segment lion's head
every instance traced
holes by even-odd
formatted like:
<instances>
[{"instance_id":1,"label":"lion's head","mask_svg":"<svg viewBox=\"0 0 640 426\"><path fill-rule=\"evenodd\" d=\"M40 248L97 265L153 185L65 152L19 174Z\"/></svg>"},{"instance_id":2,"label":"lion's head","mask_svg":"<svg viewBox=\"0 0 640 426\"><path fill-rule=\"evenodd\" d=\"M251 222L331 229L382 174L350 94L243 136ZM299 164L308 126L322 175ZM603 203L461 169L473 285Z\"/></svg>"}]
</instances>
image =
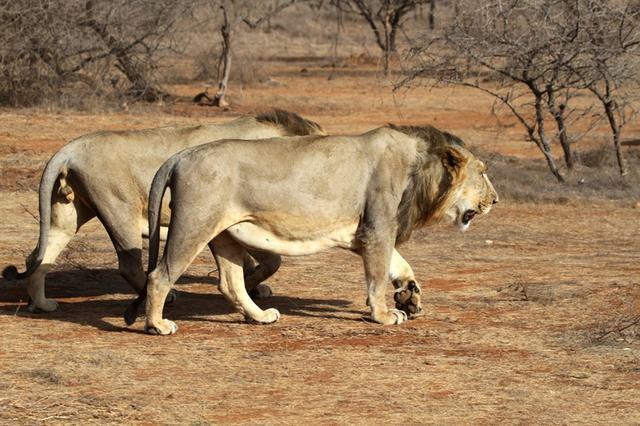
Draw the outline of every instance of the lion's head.
<instances>
[{"instance_id":1,"label":"lion's head","mask_svg":"<svg viewBox=\"0 0 640 426\"><path fill-rule=\"evenodd\" d=\"M444 163L450 163L448 171L454 178L451 190L446 205L445 215L463 231L467 230L472 220L477 216L487 214L493 205L499 201L498 195L487 175L487 168L485 164L464 148L451 148L445 155L456 158L453 162L449 159L444 160Z\"/></svg>"},{"instance_id":2,"label":"lion's head","mask_svg":"<svg viewBox=\"0 0 640 426\"><path fill-rule=\"evenodd\" d=\"M449 133L441 131L430 126L418 127L389 125L391 128L414 137L418 140L418 157L413 167L409 181L401 200L398 212L398 232L397 241L402 242L408 239L413 229L447 217L462 230L466 230L475 217L487 214L493 205L498 202L498 194L488 178L486 165L467 149L461 139Z\"/></svg>"}]
</instances>

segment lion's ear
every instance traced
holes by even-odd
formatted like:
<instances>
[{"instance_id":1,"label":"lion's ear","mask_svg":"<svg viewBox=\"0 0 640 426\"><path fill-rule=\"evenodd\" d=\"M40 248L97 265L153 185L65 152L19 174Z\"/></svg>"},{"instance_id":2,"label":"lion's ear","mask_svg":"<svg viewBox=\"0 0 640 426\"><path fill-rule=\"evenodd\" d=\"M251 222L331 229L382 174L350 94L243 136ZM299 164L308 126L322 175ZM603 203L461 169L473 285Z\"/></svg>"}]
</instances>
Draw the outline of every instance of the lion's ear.
<instances>
[{"instance_id":1,"label":"lion's ear","mask_svg":"<svg viewBox=\"0 0 640 426\"><path fill-rule=\"evenodd\" d=\"M445 147L441 153L441 157L444 167L451 172L456 172L462 168L467 162L467 158L461 151L456 148L452 147Z\"/></svg>"}]
</instances>

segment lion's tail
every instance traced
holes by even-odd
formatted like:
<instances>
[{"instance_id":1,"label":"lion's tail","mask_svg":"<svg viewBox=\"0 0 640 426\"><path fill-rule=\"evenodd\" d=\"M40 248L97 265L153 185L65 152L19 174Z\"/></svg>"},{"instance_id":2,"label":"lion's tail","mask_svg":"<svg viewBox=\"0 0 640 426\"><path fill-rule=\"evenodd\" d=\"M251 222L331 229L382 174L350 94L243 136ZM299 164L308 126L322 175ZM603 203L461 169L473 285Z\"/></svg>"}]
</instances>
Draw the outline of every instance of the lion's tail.
<instances>
[{"instance_id":1,"label":"lion's tail","mask_svg":"<svg viewBox=\"0 0 640 426\"><path fill-rule=\"evenodd\" d=\"M51 203L55 182L60 178L61 183L60 192L70 200L73 200L73 192L67 187L62 185L67 174L68 157L62 153L58 153L50 159L45 168L42 175L39 187L39 237L35 257L28 263L26 271L19 273L15 265L10 265L4 268L1 275L6 279L10 280L19 279L25 279L35 272L44 259L50 227L51 215Z\"/></svg>"},{"instance_id":2,"label":"lion's tail","mask_svg":"<svg viewBox=\"0 0 640 426\"><path fill-rule=\"evenodd\" d=\"M161 210L163 198L170 181L174 169L175 161L173 157L164 163L154 176L149 195L148 215L149 231L149 246L148 269L148 273L154 270L157 265L159 255L160 235L160 228Z\"/></svg>"},{"instance_id":3,"label":"lion's tail","mask_svg":"<svg viewBox=\"0 0 640 426\"><path fill-rule=\"evenodd\" d=\"M165 162L156 173L152 182L149 195L148 213L149 235L149 248L148 269L147 273L151 273L157 265L159 255L161 218L161 210L163 198L171 178L176 160L176 155ZM124 314L124 318L127 325L133 324L137 317L137 313L139 308L146 299L147 289L147 283L146 283L139 295L126 310Z\"/></svg>"}]
</instances>

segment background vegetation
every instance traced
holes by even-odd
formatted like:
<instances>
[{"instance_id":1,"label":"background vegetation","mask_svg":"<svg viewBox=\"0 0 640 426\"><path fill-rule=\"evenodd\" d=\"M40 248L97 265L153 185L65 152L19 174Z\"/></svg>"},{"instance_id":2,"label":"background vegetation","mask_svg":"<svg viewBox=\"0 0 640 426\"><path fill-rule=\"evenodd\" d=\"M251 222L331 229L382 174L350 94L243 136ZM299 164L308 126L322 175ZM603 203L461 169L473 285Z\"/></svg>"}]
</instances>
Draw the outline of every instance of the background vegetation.
<instances>
[{"instance_id":1,"label":"background vegetation","mask_svg":"<svg viewBox=\"0 0 640 426\"><path fill-rule=\"evenodd\" d=\"M393 86L396 90L411 90L418 85L467 86L495 99L494 110L506 110L514 117L529 142L537 146L542 160L558 182L571 181L575 167L606 168L603 176L597 176L598 185L628 192L637 187L638 175L633 148L640 142L624 131L636 115L640 44L640 2L632 0L491 0L273 0L257 2L245 0L113 0L96 2L92 0L1 0L0 9L0 103L10 107L51 106L74 109L127 107L133 102L167 102L194 101L204 105L228 108L234 93L246 85L277 84L260 68L260 60L318 56L335 78L357 58L377 64L381 85ZM580 142L593 137L592 129L607 126L609 148L581 153ZM174 84L193 84L203 89L190 100L171 92ZM609 167L616 167L621 179L610 178ZM609 160L609 152L614 152L614 165Z\"/></svg>"}]
</instances>

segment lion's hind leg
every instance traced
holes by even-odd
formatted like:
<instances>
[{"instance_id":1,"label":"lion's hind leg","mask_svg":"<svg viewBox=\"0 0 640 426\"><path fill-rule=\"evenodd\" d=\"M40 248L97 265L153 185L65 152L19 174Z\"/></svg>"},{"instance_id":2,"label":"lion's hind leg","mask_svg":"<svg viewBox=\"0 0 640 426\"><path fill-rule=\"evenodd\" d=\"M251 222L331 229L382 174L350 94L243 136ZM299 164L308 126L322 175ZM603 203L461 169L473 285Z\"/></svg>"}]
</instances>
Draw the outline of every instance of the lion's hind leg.
<instances>
[{"instance_id":1,"label":"lion's hind leg","mask_svg":"<svg viewBox=\"0 0 640 426\"><path fill-rule=\"evenodd\" d=\"M70 202L66 200L55 200L51 207L51 224L49 229L45 253L42 263L38 267L28 278L27 285L27 290L31 300L28 307L29 312L45 311L50 312L57 310L58 304L55 300L46 298L45 293L45 279L47 274L53 266L58 256L64 249L81 226L94 216L86 207L77 200ZM33 253L27 258L27 263L33 261Z\"/></svg>"},{"instance_id":2,"label":"lion's hind leg","mask_svg":"<svg viewBox=\"0 0 640 426\"><path fill-rule=\"evenodd\" d=\"M165 335L174 334L177 330L177 326L174 322L162 318L163 314L163 308L166 297L173 284L170 280L167 267L164 261L161 261L157 268L149 274L147 282L147 295L145 332L150 334Z\"/></svg>"},{"instance_id":3,"label":"lion's hind leg","mask_svg":"<svg viewBox=\"0 0 640 426\"><path fill-rule=\"evenodd\" d=\"M280 317L279 312L273 308L263 310L253 302L249 295L245 286L243 274L243 266L246 254L246 249L241 245L225 233L223 233L211 241L209 245L215 257L218 267L220 278L220 290L225 297L249 321L265 324L276 322Z\"/></svg>"},{"instance_id":4,"label":"lion's hind leg","mask_svg":"<svg viewBox=\"0 0 640 426\"><path fill-rule=\"evenodd\" d=\"M150 334L164 335L173 334L178 330L175 323L163 318L163 309L167 296L173 285L212 238L220 231L216 227L209 232L201 231L207 227L197 224L184 225L180 217L172 216L172 225L178 230L173 238L168 238L163 255L155 268L149 274L147 279L146 316L145 331Z\"/></svg>"}]
</instances>

